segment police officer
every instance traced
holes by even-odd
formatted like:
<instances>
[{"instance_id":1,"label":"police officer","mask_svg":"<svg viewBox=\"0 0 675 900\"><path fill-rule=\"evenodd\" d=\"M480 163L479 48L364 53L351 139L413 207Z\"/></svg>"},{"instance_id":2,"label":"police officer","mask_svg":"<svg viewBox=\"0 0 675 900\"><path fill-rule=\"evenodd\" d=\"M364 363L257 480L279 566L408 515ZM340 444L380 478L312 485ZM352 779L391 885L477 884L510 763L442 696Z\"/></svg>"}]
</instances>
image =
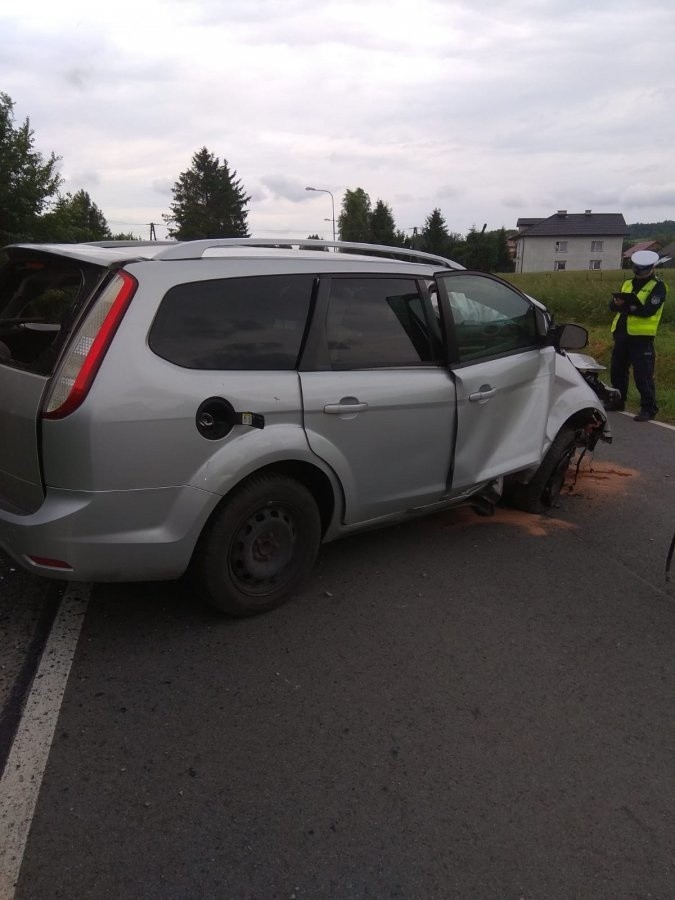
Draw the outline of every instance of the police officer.
<instances>
[{"instance_id":1,"label":"police officer","mask_svg":"<svg viewBox=\"0 0 675 900\"><path fill-rule=\"evenodd\" d=\"M654 376L655 357L654 340L662 313L668 286L654 275L654 268L661 260L655 251L636 251L631 258L633 278L624 281L620 291L614 294L609 307L615 314L611 327L614 343L611 361L610 375L612 384L620 393L622 402L612 408L624 410L629 382L629 370L632 365L635 384L640 396L640 412L633 418L640 423L656 418L657 410Z\"/></svg>"}]
</instances>

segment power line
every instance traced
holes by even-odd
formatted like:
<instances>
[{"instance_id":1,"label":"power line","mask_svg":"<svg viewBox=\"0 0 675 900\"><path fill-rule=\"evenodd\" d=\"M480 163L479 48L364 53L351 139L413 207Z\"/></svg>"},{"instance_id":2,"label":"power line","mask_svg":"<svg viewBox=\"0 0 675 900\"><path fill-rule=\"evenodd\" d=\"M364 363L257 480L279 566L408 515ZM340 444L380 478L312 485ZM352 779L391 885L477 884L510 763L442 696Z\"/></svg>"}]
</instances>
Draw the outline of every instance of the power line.
<instances>
[{"instance_id":1,"label":"power line","mask_svg":"<svg viewBox=\"0 0 675 900\"><path fill-rule=\"evenodd\" d=\"M146 227L152 223L142 223L134 222L123 220L114 220L106 218L109 223L116 224L128 225L138 227Z\"/></svg>"},{"instance_id":2,"label":"power line","mask_svg":"<svg viewBox=\"0 0 675 900\"><path fill-rule=\"evenodd\" d=\"M153 222L144 223L132 222L125 220L119 220L105 219L109 225L118 225L129 226L136 229L149 228L149 240L158 240L157 231L157 227L163 227L168 229L168 226Z\"/></svg>"}]
</instances>

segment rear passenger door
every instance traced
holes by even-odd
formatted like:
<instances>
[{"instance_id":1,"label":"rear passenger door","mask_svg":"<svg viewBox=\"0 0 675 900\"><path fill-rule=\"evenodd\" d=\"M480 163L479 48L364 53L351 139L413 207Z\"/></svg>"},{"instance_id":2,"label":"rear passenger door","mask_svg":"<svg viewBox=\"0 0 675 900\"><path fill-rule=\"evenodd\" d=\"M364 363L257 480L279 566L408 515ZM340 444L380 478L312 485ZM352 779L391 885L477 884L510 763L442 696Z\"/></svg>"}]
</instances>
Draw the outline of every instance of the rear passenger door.
<instances>
[{"instance_id":1,"label":"rear passenger door","mask_svg":"<svg viewBox=\"0 0 675 900\"><path fill-rule=\"evenodd\" d=\"M350 525L438 501L446 494L453 442L455 395L453 384L443 360L444 351L438 317L432 307L424 286L413 278L374 276L334 276L322 279L313 324L300 368L305 428L311 449L329 464L339 476L345 491L345 522Z\"/></svg>"}]
</instances>

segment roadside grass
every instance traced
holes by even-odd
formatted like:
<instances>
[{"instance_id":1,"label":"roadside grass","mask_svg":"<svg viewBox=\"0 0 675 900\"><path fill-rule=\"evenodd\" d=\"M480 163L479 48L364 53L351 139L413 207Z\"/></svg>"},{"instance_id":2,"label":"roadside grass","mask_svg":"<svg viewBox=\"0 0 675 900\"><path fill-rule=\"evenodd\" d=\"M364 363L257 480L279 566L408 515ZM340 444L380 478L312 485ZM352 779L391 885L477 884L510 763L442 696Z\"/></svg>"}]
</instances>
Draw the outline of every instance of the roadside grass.
<instances>
[{"instance_id":1,"label":"roadside grass","mask_svg":"<svg viewBox=\"0 0 675 900\"><path fill-rule=\"evenodd\" d=\"M609 384L609 364L613 342L610 331L612 315L608 308L611 293L620 289L621 284L631 273L627 270L599 272L568 272L530 273L499 275L526 293L542 301L550 309L558 323L573 322L583 325L589 332L589 343L586 351L607 367L607 371L599 374L602 380ZM675 269L659 270L659 275L668 285L669 291L655 344L657 357L655 376L659 409L658 420L675 424ZM627 408L636 412L639 408L639 397L631 378Z\"/></svg>"}]
</instances>

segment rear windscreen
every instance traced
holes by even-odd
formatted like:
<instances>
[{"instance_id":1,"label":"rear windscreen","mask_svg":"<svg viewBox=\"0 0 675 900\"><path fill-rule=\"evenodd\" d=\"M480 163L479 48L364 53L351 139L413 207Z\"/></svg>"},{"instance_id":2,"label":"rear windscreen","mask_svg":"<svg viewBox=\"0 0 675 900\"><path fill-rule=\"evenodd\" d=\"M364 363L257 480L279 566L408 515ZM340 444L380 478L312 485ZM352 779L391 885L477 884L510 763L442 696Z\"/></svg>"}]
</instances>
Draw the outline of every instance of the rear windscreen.
<instances>
[{"instance_id":1,"label":"rear windscreen","mask_svg":"<svg viewBox=\"0 0 675 900\"><path fill-rule=\"evenodd\" d=\"M103 273L102 268L77 261L43 255L39 258L11 260L0 269L0 364L8 364L40 374L50 374L58 357L59 352L86 298Z\"/></svg>"}]
</instances>

